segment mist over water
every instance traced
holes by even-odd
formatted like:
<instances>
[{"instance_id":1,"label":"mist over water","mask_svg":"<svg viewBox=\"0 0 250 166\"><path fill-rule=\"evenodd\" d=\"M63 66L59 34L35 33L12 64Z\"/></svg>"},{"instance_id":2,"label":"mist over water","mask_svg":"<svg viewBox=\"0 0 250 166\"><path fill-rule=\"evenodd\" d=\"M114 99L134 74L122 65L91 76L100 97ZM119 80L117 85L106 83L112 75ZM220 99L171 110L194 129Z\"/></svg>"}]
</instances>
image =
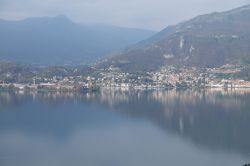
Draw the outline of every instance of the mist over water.
<instances>
[{"instance_id":1,"label":"mist over water","mask_svg":"<svg viewBox=\"0 0 250 166\"><path fill-rule=\"evenodd\" d=\"M250 134L248 128L250 124L250 93L246 91L194 91L190 90L184 91L129 91L103 90L97 93L76 94L70 93L0 92L0 165L7 166L49 166L80 165L97 166L101 165L108 166L117 165L126 166L177 165L194 165L217 166L225 165L229 166L242 165L250 160Z\"/></svg>"}]
</instances>

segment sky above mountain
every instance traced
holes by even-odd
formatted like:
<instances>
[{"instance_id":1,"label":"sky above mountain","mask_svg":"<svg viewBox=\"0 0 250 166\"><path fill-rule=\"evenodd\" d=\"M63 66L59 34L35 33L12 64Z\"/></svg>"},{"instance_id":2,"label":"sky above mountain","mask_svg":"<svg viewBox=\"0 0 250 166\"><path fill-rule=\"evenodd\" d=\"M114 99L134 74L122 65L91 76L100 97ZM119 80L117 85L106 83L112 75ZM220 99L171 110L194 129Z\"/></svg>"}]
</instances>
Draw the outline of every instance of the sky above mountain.
<instances>
[{"instance_id":1,"label":"sky above mountain","mask_svg":"<svg viewBox=\"0 0 250 166\"><path fill-rule=\"evenodd\" d=\"M0 18L10 20L14 20L23 19L28 17L47 16L66 15L76 22L85 23L102 23L128 27L134 27L147 29L160 30L167 26L189 19L197 15L218 11L223 11L249 4L250 0L0 0Z\"/></svg>"}]
</instances>

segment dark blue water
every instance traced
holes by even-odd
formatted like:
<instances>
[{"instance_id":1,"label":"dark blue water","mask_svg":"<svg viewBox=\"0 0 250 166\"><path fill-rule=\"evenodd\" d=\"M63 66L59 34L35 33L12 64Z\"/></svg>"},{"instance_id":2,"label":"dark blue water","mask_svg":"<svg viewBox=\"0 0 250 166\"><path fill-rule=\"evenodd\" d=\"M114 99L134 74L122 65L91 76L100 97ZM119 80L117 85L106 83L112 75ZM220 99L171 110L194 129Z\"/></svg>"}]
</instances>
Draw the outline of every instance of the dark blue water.
<instances>
[{"instance_id":1,"label":"dark blue water","mask_svg":"<svg viewBox=\"0 0 250 166\"><path fill-rule=\"evenodd\" d=\"M140 92L130 91L125 92L106 90L99 93L78 94L66 93L35 93L13 92L0 92L0 166L164 166L168 165L173 166L202 166L240 166L250 161L250 93L243 91L171 91Z\"/></svg>"}]
</instances>

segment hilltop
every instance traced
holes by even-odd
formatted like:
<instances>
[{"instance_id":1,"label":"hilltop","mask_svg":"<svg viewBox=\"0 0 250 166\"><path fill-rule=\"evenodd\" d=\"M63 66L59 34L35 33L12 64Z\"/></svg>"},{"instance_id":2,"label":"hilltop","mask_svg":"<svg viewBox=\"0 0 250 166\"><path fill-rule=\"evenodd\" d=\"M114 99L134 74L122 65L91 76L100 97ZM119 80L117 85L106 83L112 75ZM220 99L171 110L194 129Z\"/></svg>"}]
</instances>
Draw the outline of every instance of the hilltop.
<instances>
[{"instance_id":1,"label":"hilltop","mask_svg":"<svg viewBox=\"0 0 250 166\"><path fill-rule=\"evenodd\" d=\"M70 20L68 17L62 15L55 17L46 17L28 18L24 20L16 21L12 21L0 20L0 60L14 61L18 63L37 65L75 65L92 63L113 51L122 49L130 45L138 42L151 36L155 33L154 31L130 28L119 27L110 25L98 24L89 25L76 23Z\"/></svg>"},{"instance_id":2,"label":"hilltop","mask_svg":"<svg viewBox=\"0 0 250 166\"><path fill-rule=\"evenodd\" d=\"M217 12L196 17L192 19L173 26L169 26L155 35L116 54L114 54L97 65L99 67L109 68L111 67L120 69L124 71L134 72L143 71L149 71L156 70L165 65L204 67L218 67L227 64L233 64L248 65L250 62L250 46L249 48L250 40L250 5L223 12Z\"/></svg>"}]
</instances>

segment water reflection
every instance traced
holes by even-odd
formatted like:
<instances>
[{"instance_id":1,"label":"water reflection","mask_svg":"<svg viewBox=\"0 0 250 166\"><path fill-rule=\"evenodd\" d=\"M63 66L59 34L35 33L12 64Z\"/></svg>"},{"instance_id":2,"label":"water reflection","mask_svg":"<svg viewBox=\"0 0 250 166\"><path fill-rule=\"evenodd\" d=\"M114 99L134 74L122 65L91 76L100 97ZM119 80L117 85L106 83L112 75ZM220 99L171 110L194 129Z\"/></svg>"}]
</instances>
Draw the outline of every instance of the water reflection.
<instances>
[{"instance_id":1,"label":"water reflection","mask_svg":"<svg viewBox=\"0 0 250 166\"><path fill-rule=\"evenodd\" d=\"M237 151L250 157L250 134L249 130L250 122L250 93L247 91L213 91L163 91L145 92L132 94L129 91L125 96L124 92L119 98L117 92L110 91L107 95L107 92L102 93L101 97L101 101L103 101L114 110L132 116L130 117L145 118L160 126L163 130L177 134L187 140L191 141L196 145L212 149L218 149L228 151Z\"/></svg>"},{"instance_id":2,"label":"water reflection","mask_svg":"<svg viewBox=\"0 0 250 166\"><path fill-rule=\"evenodd\" d=\"M134 146L142 150L136 153L140 153L144 150L149 150L158 151L157 156L158 161L164 159L163 153L168 153L160 147L168 147L174 145L179 146L184 143L191 143L199 149L219 153L226 153L242 155L246 158L250 158L250 134L249 130L250 122L250 93L246 91L193 91L189 90L183 91L128 91L102 90L101 92L95 93L78 94L70 93L5 92L0 93L0 148L10 151L6 145L1 144L1 142L7 142L14 149L18 146L26 150L32 149L32 144L38 146L44 154L49 146L56 146L57 152L60 147L60 143L70 138L74 140L67 144L67 151L77 151L81 153L85 152L88 157L83 159L87 165L98 165L102 162L108 165L122 165L118 161L121 156L115 156L119 159L112 161L106 161L107 157L106 151L113 155L117 153L116 149L123 149L123 161L126 161L126 156L131 159L130 153L133 152ZM72 162L78 164L78 157L74 157L62 163L55 163L54 165L64 164ZM223 166L227 160L229 165L234 163L235 155L230 161L227 156L222 162ZM182 147L178 153L185 152L189 153L190 149L186 145ZM99 153L98 157L98 162L93 163L96 149ZM139 139L140 145L130 145L134 140ZM36 139L27 140L26 135L33 135ZM178 163L178 157L172 163L172 165L184 164L186 163ZM167 135L154 137L154 135L159 135L161 130ZM124 163L124 165L136 165L133 160L133 163ZM29 146L19 145L20 141L22 144L26 142ZM148 160L146 165L155 165ZM6 161L5 165L16 165ZM6 153L0 149L0 156ZM196 160L199 164L204 165L201 160ZM115 142L116 148L109 147ZM39 162L43 163L44 158L39 158ZM165 165L167 162L162 162L157 165ZM141 133L141 135L137 137L135 133ZM193 155L198 155L198 152L193 152ZM50 165L56 159L51 159ZM7 139L14 138L14 142ZM90 147L93 143L97 147ZM176 136L180 140L176 142ZM90 145L85 142L93 142ZM167 137L173 135L175 138ZM143 144L142 136L145 139ZM51 141L52 137L56 142ZM125 142L118 142L125 139ZM77 131L82 131L84 128L84 133ZM44 142L49 142L45 146ZM82 150L86 148L88 152ZM143 163L141 160L136 162Z\"/></svg>"}]
</instances>

